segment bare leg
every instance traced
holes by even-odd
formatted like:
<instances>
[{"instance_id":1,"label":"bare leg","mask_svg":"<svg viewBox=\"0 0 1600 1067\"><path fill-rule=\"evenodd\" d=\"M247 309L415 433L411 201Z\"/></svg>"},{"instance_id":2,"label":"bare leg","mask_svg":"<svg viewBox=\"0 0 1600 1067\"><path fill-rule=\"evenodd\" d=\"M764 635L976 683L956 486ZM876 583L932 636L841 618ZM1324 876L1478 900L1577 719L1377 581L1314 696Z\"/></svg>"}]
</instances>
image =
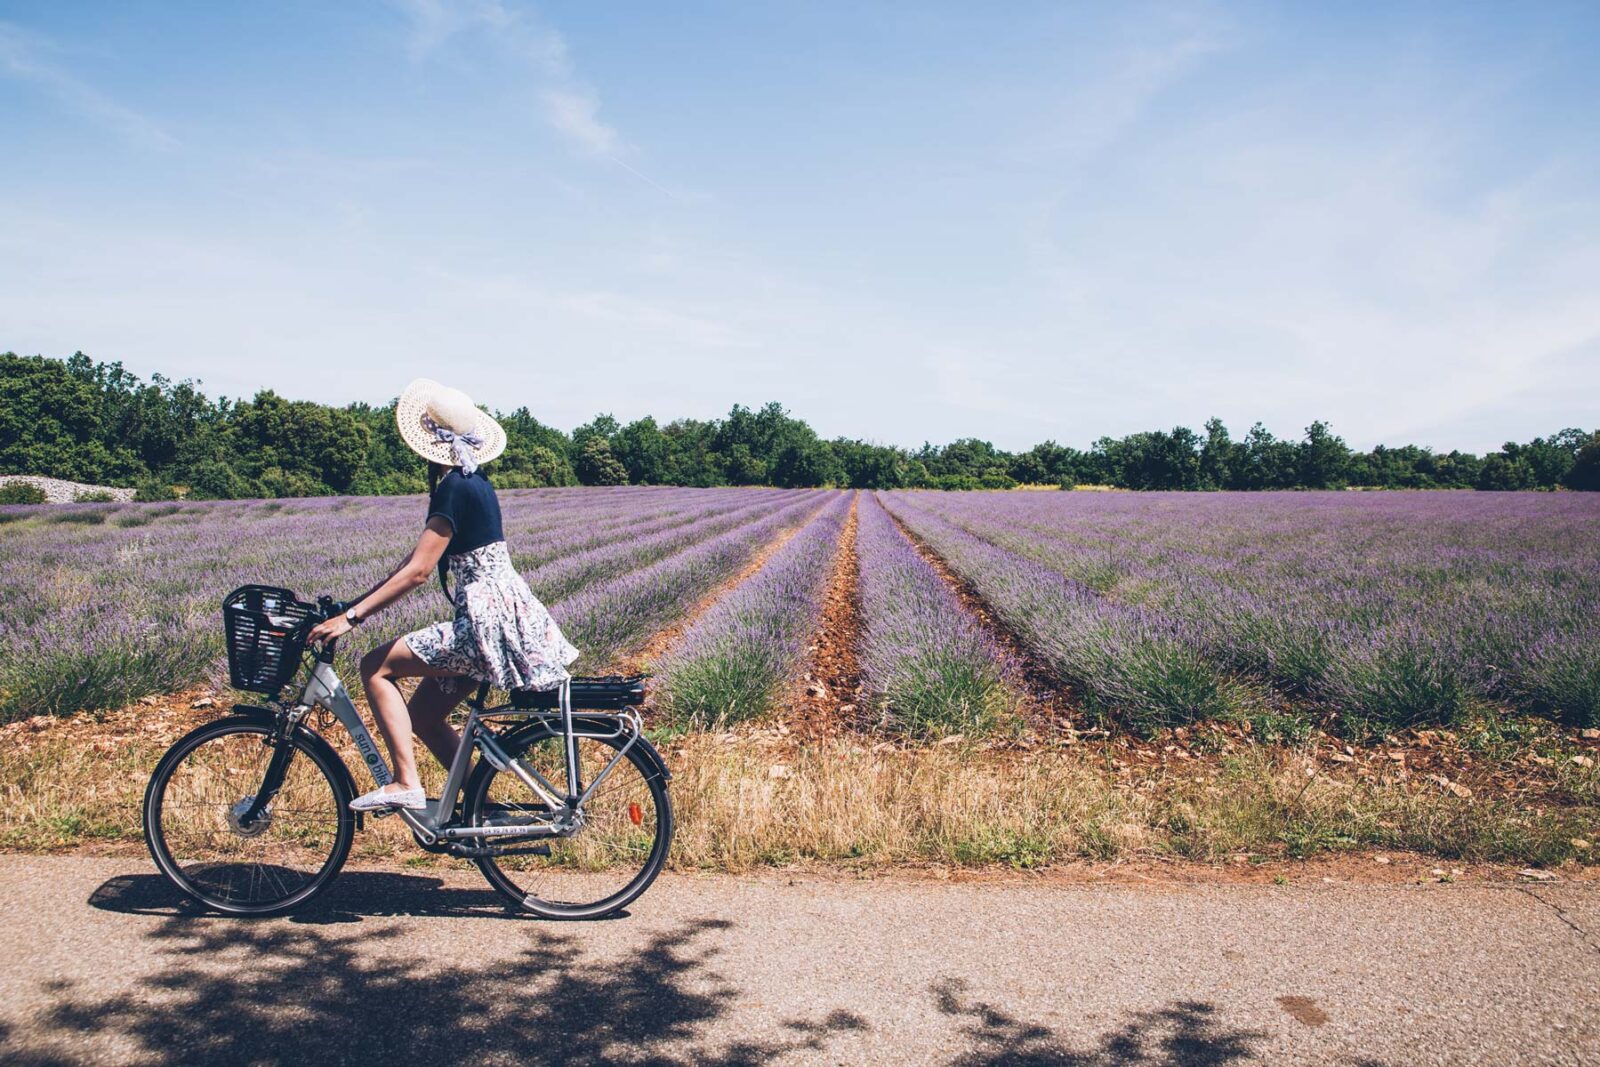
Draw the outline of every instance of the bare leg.
<instances>
[{"instance_id":1,"label":"bare leg","mask_svg":"<svg viewBox=\"0 0 1600 1067\"><path fill-rule=\"evenodd\" d=\"M461 738L449 724L448 715L468 692L467 685L458 684L447 691L440 678L424 678L413 693L408 705L414 735L421 739L441 765L447 768L452 764Z\"/></svg>"},{"instance_id":2,"label":"bare leg","mask_svg":"<svg viewBox=\"0 0 1600 1067\"><path fill-rule=\"evenodd\" d=\"M409 677L433 678L451 676L449 672L433 668L415 655L401 637L372 650L361 661L361 674L368 701L394 762L395 776L394 791L421 788L414 752L411 717L405 698L396 684L398 679ZM429 719L450 730L437 716ZM433 740L444 740L437 731L432 731Z\"/></svg>"}]
</instances>

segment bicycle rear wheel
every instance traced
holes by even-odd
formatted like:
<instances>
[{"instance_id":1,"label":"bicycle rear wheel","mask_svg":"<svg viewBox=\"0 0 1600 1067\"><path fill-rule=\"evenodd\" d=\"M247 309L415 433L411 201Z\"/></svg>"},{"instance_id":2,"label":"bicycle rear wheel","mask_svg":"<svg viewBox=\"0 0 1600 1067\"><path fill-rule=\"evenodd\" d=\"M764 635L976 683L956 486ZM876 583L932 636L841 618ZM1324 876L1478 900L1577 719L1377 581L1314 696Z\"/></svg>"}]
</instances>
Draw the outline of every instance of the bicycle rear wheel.
<instances>
[{"instance_id":1,"label":"bicycle rear wheel","mask_svg":"<svg viewBox=\"0 0 1600 1067\"><path fill-rule=\"evenodd\" d=\"M583 826L569 836L545 838L536 843L549 854L483 857L475 860L488 881L516 906L547 918L592 920L622 909L646 890L663 868L673 831L673 814L663 774L637 747L623 756L584 806ZM485 760L469 785L465 813L467 826L534 824L550 817L550 808L512 772L499 771ZM562 787L566 780L564 740L557 732L506 742L509 755L522 760L548 781ZM584 783L592 781L616 758L625 741L621 738L576 738ZM517 842L524 848L535 842Z\"/></svg>"},{"instance_id":2,"label":"bicycle rear wheel","mask_svg":"<svg viewBox=\"0 0 1600 1067\"><path fill-rule=\"evenodd\" d=\"M175 743L158 764L146 791L143 820L147 845L160 871L186 894L213 909L232 915L262 916L283 913L311 899L336 877L350 850L354 829L347 778L330 749L298 737L274 743L271 719L234 716L201 726ZM245 819L280 743L289 746L283 784L263 815L250 822Z\"/></svg>"}]
</instances>

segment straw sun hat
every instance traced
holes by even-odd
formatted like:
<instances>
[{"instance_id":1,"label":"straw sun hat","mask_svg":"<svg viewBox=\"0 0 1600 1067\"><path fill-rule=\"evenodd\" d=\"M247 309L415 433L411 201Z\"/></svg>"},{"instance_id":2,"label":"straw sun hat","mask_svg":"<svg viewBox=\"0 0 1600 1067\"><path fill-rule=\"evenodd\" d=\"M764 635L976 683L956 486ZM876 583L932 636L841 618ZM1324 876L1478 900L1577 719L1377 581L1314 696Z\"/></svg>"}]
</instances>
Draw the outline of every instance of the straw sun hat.
<instances>
[{"instance_id":1,"label":"straw sun hat","mask_svg":"<svg viewBox=\"0 0 1600 1067\"><path fill-rule=\"evenodd\" d=\"M460 466L468 475L479 465L489 462L501 455L506 445L506 433L496 420L478 408L467 394L428 379L418 379L409 384L396 402L396 417L399 431L405 443L425 459L447 466Z\"/></svg>"}]
</instances>

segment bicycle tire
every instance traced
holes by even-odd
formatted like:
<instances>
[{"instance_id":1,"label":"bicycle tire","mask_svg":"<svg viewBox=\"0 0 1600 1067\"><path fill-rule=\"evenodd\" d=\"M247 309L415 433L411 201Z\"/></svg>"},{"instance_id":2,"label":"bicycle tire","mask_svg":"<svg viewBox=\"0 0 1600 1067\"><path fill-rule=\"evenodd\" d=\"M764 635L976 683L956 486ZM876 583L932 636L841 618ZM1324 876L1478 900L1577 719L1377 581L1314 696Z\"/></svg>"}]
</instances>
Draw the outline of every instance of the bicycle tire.
<instances>
[{"instance_id":1,"label":"bicycle tire","mask_svg":"<svg viewBox=\"0 0 1600 1067\"><path fill-rule=\"evenodd\" d=\"M666 785L666 775L636 747L625 755L624 760L637 774L651 801L654 832L647 857L637 873L623 887L596 900L584 902L546 899L518 884L515 875L505 870L498 857L478 857L474 861L490 884L514 906L544 918L562 920L599 919L623 909L649 888L664 866L674 830L674 816ZM469 783L463 821L468 827L486 825L490 789L503 774L486 760L480 764ZM511 757L522 759L535 744L551 743L559 751L565 743L559 731L538 735L526 735L506 744ZM605 746L618 751L626 742L621 738L580 737L580 745ZM550 839L554 847L577 838ZM508 772L504 774L522 788L520 781ZM614 787L610 781L601 787L603 791Z\"/></svg>"},{"instance_id":2,"label":"bicycle tire","mask_svg":"<svg viewBox=\"0 0 1600 1067\"><path fill-rule=\"evenodd\" d=\"M340 872L353 842L355 819L348 806L352 798L347 772L329 746L296 734L284 741L292 747L287 774L295 771L295 762L303 758L315 768L328 791L327 812L334 826L326 856L310 875L292 885L272 873L286 868L268 867L264 863L217 864L218 878L199 879L183 858L173 854L165 817L171 810L168 793L176 775L189 758L209 744L233 737L270 741L275 725L269 717L234 716L202 725L176 741L159 762L146 789L143 808L143 824L147 846L160 872L185 895L213 910L227 915L263 917L282 914L301 906L322 892ZM211 886L220 879L220 869L230 869L229 889L238 883L238 872L246 872L246 888L261 886L269 890L264 895L248 897L221 892ZM259 787L260 775L241 774L221 789L225 797L248 797ZM196 802L197 819L229 826L226 801L221 805ZM219 830L211 829L206 836L228 838ZM257 837L231 829L240 840ZM271 889L274 882L285 891L273 896Z\"/></svg>"}]
</instances>

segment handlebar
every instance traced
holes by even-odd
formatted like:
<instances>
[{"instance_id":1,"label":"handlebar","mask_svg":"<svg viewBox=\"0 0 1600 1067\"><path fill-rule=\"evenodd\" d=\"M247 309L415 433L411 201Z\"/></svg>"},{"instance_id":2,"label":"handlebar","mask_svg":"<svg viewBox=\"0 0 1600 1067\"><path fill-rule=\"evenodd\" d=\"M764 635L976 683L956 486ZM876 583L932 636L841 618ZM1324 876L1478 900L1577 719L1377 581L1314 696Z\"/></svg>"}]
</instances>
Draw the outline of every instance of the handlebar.
<instances>
[{"instance_id":1,"label":"handlebar","mask_svg":"<svg viewBox=\"0 0 1600 1067\"><path fill-rule=\"evenodd\" d=\"M319 617L312 617L305 620L308 630L323 621L334 618L345 613L351 607L351 602L337 601L325 594L316 598ZM331 663L337 646L337 639L330 639L325 642L313 653L320 662Z\"/></svg>"}]
</instances>

